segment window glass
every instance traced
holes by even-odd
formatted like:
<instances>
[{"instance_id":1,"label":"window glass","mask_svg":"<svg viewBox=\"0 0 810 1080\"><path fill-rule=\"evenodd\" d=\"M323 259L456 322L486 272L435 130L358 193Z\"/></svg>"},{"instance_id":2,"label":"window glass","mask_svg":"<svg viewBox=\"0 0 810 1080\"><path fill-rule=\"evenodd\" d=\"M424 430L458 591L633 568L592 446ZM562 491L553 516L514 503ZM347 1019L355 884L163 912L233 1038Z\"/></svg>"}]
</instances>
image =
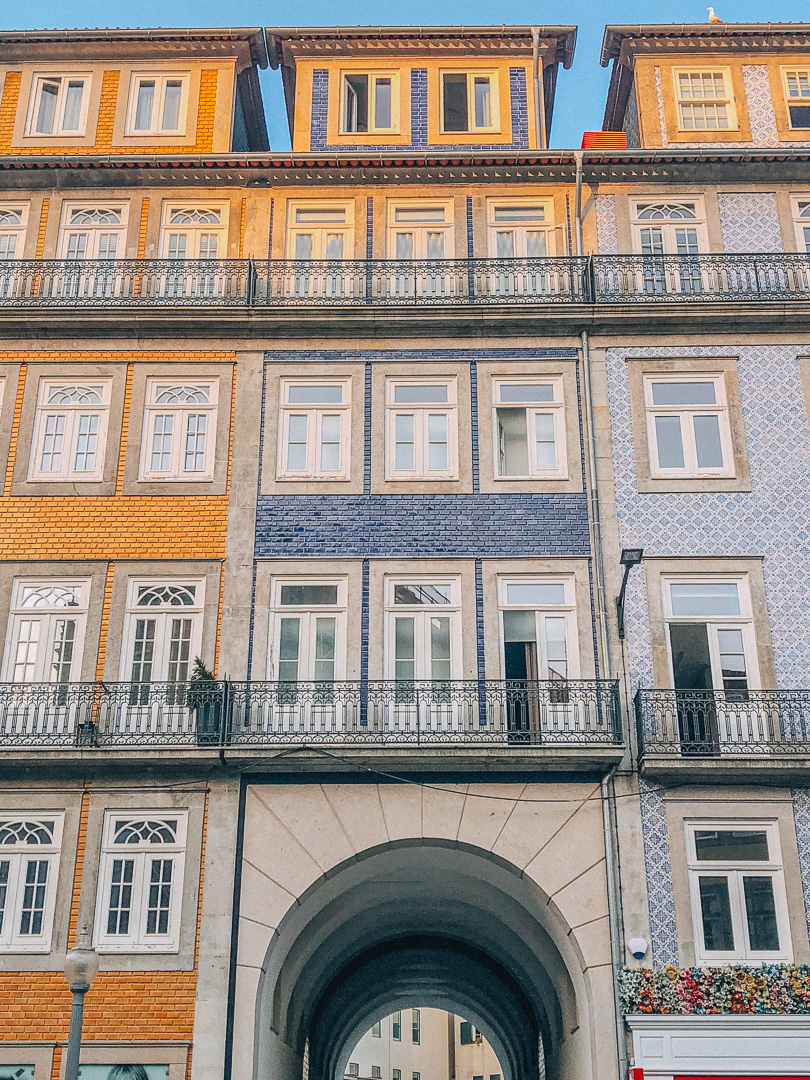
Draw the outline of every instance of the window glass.
<instances>
[{"instance_id":1,"label":"window glass","mask_svg":"<svg viewBox=\"0 0 810 1080\"><path fill-rule=\"evenodd\" d=\"M448 401L448 384L426 385L407 384L398 384L394 386L393 398L395 403L442 403Z\"/></svg>"},{"instance_id":2,"label":"window glass","mask_svg":"<svg viewBox=\"0 0 810 1080\"><path fill-rule=\"evenodd\" d=\"M295 209L294 218L296 224L320 224L329 223L344 224L346 221L346 213L345 209L328 207L300 208Z\"/></svg>"},{"instance_id":3,"label":"window glass","mask_svg":"<svg viewBox=\"0 0 810 1080\"><path fill-rule=\"evenodd\" d=\"M670 589L673 616L740 616L740 605L738 587L735 583L695 582L681 584L671 583Z\"/></svg>"},{"instance_id":4,"label":"window glass","mask_svg":"<svg viewBox=\"0 0 810 1080\"><path fill-rule=\"evenodd\" d=\"M769 861L768 835L766 830L720 830L696 829L694 833L697 861Z\"/></svg>"},{"instance_id":5,"label":"window glass","mask_svg":"<svg viewBox=\"0 0 810 1080\"><path fill-rule=\"evenodd\" d=\"M417 605L440 604L447 604L451 602L451 586L447 584L394 584L394 604L413 604Z\"/></svg>"},{"instance_id":6,"label":"window glass","mask_svg":"<svg viewBox=\"0 0 810 1080\"><path fill-rule=\"evenodd\" d=\"M496 206L493 210L493 218L495 222L523 222L527 221L540 222L547 220L544 207L528 206Z\"/></svg>"},{"instance_id":7,"label":"window glass","mask_svg":"<svg viewBox=\"0 0 810 1080\"><path fill-rule=\"evenodd\" d=\"M338 603L338 588L337 584L286 585L282 584L280 590L280 603L285 606L332 605Z\"/></svg>"},{"instance_id":8,"label":"window glass","mask_svg":"<svg viewBox=\"0 0 810 1080\"><path fill-rule=\"evenodd\" d=\"M394 211L394 221L405 223L445 222L445 211L444 207L397 207Z\"/></svg>"},{"instance_id":9,"label":"window glass","mask_svg":"<svg viewBox=\"0 0 810 1080\"><path fill-rule=\"evenodd\" d=\"M289 385L288 400L291 404L306 403L343 403L343 385L326 385L322 386L307 384L301 385Z\"/></svg>"},{"instance_id":10,"label":"window glass","mask_svg":"<svg viewBox=\"0 0 810 1080\"><path fill-rule=\"evenodd\" d=\"M553 385L531 384L524 385L504 383L500 385L500 402L505 403L542 402L552 402L555 398Z\"/></svg>"},{"instance_id":11,"label":"window glass","mask_svg":"<svg viewBox=\"0 0 810 1080\"><path fill-rule=\"evenodd\" d=\"M652 382L652 399L654 405L693 405L716 404L715 385L713 381L681 382L667 382Z\"/></svg>"},{"instance_id":12,"label":"window glass","mask_svg":"<svg viewBox=\"0 0 810 1080\"><path fill-rule=\"evenodd\" d=\"M506 595L507 603L512 604L539 605L559 605L565 603L565 585L561 583L507 583L506 588Z\"/></svg>"}]
</instances>

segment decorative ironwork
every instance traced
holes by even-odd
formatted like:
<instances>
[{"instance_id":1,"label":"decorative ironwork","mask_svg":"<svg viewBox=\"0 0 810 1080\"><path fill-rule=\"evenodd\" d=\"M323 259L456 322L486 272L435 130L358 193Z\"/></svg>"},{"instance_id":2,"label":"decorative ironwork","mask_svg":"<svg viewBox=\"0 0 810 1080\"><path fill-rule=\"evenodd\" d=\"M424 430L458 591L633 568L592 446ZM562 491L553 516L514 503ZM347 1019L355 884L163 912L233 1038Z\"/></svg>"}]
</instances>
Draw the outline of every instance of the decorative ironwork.
<instances>
[{"instance_id":1,"label":"decorative ironwork","mask_svg":"<svg viewBox=\"0 0 810 1080\"><path fill-rule=\"evenodd\" d=\"M576 748L621 746L623 741L617 681L463 681L344 681L338 682L40 683L0 684L0 749L48 746L74 747L269 746L318 743L336 745L485 745L509 748L546 746Z\"/></svg>"},{"instance_id":2,"label":"decorative ironwork","mask_svg":"<svg viewBox=\"0 0 810 1080\"><path fill-rule=\"evenodd\" d=\"M621 255L592 257L594 303L729 301L810 299L810 254L772 254Z\"/></svg>"},{"instance_id":3,"label":"decorative ironwork","mask_svg":"<svg viewBox=\"0 0 810 1080\"><path fill-rule=\"evenodd\" d=\"M742 756L761 758L810 755L810 690L753 691L671 690L639 689L635 701L640 753L703 758L734 758Z\"/></svg>"},{"instance_id":4,"label":"decorative ironwork","mask_svg":"<svg viewBox=\"0 0 810 1080\"><path fill-rule=\"evenodd\" d=\"M24 820L9 820L0 822L0 846L31 845L51 845L54 841L54 820Z\"/></svg>"},{"instance_id":5,"label":"decorative ironwork","mask_svg":"<svg viewBox=\"0 0 810 1080\"><path fill-rule=\"evenodd\" d=\"M116 820L112 844L175 844L177 840L177 820L131 819L133 820Z\"/></svg>"}]
</instances>

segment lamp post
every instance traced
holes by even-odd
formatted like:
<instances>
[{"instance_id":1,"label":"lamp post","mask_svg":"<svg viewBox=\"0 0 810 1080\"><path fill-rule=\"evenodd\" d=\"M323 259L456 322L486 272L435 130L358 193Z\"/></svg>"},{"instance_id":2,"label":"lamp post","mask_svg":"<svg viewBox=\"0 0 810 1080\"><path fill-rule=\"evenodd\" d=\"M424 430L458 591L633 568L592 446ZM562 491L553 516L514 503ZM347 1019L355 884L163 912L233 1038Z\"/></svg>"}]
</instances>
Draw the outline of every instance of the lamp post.
<instances>
[{"instance_id":1,"label":"lamp post","mask_svg":"<svg viewBox=\"0 0 810 1080\"><path fill-rule=\"evenodd\" d=\"M643 558L643 549L638 548L634 549L622 549L620 562L624 569L624 573L619 594L616 598L616 607L619 639L623 640L625 636L625 596L627 583L630 570L633 566L640 564Z\"/></svg>"},{"instance_id":2,"label":"lamp post","mask_svg":"<svg viewBox=\"0 0 810 1080\"><path fill-rule=\"evenodd\" d=\"M65 956L64 973L73 997L65 1070L65 1080L78 1080L83 1018L84 998L99 970L99 958L89 941L87 927L83 926L73 947Z\"/></svg>"}]
</instances>

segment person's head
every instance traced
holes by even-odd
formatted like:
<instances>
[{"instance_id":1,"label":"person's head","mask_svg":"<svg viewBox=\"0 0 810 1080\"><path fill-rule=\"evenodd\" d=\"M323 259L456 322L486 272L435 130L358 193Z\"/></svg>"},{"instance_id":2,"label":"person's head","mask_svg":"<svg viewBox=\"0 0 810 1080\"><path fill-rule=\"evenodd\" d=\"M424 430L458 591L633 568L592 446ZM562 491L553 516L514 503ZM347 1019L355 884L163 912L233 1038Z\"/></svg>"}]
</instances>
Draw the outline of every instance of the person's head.
<instances>
[{"instance_id":1,"label":"person's head","mask_svg":"<svg viewBox=\"0 0 810 1080\"><path fill-rule=\"evenodd\" d=\"M149 1080L148 1075L144 1067L138 1064L123 1064L112 1067L107 1077L107 1080Z\"/></svg>"}]
</instances>

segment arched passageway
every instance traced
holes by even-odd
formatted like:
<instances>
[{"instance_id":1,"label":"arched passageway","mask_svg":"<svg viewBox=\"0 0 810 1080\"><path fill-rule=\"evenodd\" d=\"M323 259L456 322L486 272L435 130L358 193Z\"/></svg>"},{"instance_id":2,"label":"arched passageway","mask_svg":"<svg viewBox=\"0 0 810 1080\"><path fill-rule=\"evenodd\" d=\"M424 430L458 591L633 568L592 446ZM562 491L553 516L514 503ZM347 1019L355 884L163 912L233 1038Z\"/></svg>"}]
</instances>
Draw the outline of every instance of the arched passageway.
<instances>
[{"instance_id":1,"label":"arched passageway","mask_svg":"<svg viewBox=\"0 0 810 1080\"><path fill-rule=\"evenodd\" d=\"M308 1080L341 1080L354 1044L368 1028L396 1008L438 1007L465 1017L486 1033L503 1066L504 1080L537 1080L543 1058L549 1080L586 1080L597 1075L589 1012L590 989L587 965L560 911L533 879L492 852L456 842L420 838L382 844L341 863L302 894L273 932L262 967L256 1002L254 1076L263 1080L301 1080L305 1047L309 1045Z\"/></svg>"}]
</instances>

